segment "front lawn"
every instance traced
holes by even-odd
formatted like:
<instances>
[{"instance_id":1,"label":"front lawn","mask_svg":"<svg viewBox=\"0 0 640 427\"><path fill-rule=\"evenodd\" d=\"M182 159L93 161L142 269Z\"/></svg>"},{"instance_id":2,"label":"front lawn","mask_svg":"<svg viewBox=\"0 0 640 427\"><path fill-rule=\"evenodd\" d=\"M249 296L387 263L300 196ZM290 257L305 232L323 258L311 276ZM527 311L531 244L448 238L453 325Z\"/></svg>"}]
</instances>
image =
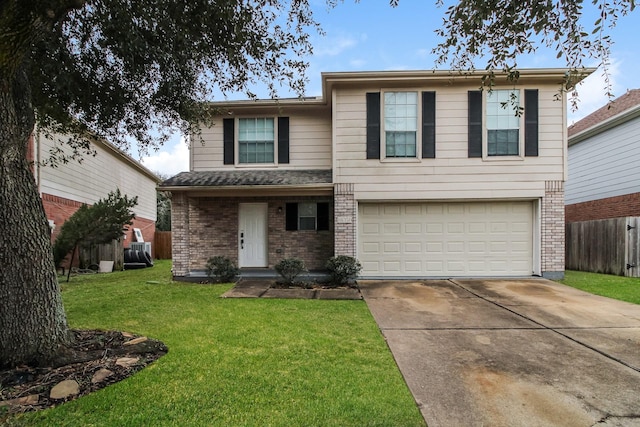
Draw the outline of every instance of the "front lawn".
<instances>
[{"instance_id":1,"label":"front lawn","mask_svg":"<svg viewBox=\"0 0 640 427\"><path fill-rule=\"evenodd\" d=\"M159 339L169 347L169 353L134 376L90 395L49 410L13 418L17 424L45 426L405 426L424 426L424 422L364 301L244 299L219 299L232 285L203 285L170 282L169 261L159 261L154 268L101 275L73 277L70 284L63 284L63 297L71 327L123 330Z\"/></svg>"},{"instance_id":2,"label":"front lawn","mask_svg":"<svg viewBox=\"0 0 640 427\"><path fill-rule=\"evenodd\" d=\"M635 278L578 271L566 271L564 279L559 281L560 283L598 295L638 304L640 304L640 278Z\"/></svg>"}]
</instances>

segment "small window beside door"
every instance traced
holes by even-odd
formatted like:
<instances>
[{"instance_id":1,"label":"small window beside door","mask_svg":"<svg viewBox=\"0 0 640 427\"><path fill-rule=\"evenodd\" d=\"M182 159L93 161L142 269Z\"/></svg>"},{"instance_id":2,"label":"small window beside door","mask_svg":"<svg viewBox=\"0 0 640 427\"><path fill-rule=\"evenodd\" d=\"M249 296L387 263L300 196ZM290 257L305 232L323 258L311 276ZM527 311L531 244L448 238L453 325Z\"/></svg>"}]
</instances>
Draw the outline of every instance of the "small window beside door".
<instances>
[{"instance_id":1,"label":"small window beside door","mask_svg":"<svg viewBox=\"0 0 640 427\"><path fill-rule=\"evenodd\" d=\"M317 203L315 202L303 202L299 203L286 203L286 231L318 231L329 230L329 202L323 202Z\"/></svg>"}]
</instances>

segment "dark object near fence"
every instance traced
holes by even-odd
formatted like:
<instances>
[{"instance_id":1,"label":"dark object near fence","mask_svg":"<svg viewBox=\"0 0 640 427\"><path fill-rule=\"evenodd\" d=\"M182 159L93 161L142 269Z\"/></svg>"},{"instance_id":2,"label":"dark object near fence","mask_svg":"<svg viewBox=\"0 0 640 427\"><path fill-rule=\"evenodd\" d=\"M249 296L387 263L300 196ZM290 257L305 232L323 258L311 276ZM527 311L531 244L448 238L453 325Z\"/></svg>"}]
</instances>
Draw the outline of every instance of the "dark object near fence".
<instances>
[{"instance_id":1,"label":"dark object near fence","mask_svg":"<svg viewBox=\"0 0 640 427\"><path fill-rule=\"evenodd\" d=\"M124 270L144 268L153 266L153 262L149 253L143 251L126 248L124 251Z\"/></svg>"},{"instance_id":2,"label":"dark object near fence","mask_svg":"<svg viewBox=\"0 0 640 427\"><path fill-rule=\"evenodd\" d=\"M577 222L566 224L566 269L635 277L640 277L640 217L625 217L609 219Z\"/></svg>"}]
</instances>

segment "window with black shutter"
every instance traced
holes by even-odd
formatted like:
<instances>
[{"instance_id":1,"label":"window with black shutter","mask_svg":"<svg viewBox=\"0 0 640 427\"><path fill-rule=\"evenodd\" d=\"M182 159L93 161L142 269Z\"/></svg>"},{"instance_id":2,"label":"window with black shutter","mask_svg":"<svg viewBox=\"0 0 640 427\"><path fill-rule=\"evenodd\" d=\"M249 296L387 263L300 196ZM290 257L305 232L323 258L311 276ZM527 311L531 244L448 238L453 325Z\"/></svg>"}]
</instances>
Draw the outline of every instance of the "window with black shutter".
<instances>
[{"instance_id":1,"label":"window with black shutter","mask_svg":"<svg viewBox=\"0 0 640 427\"><path fill-rule=\"evenodd\" d=\"M285 224L286 231L324 231L329 230L330 215L329 202L323 202L317 203L315 202L302 202L298 203L286 203Z\"/></svg>"}]
</instances>

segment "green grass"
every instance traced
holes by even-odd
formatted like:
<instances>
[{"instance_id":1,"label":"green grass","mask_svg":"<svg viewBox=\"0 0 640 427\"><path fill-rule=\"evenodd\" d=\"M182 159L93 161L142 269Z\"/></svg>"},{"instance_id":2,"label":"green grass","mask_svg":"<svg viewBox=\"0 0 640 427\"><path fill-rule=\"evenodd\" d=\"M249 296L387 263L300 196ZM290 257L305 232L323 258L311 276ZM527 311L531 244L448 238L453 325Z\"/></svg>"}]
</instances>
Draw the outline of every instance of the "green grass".
<instances>
[{"instance_id":1,"label":"green grass","mask_svg":"<svg viewBox=\"0 0 640 427\"><path fill-rule=\"evenodd\" d=\"M232 285L203 285L170 282L169 261L160 261L151 269L97 275L73 277L70 284L63 284L63 297L71 327L125 330L159 339L169 347L169 353L134 376L97 392L56 408L17 417L18 424L44 426L423 426L424 422L364 301L283 300L263 299L223 299L218 297Z\"/></svg>"},{"instance_id":2,"label":"green grass","mask_svg":"<svg viewBox=\"0 0 640 427\"><path fill-rule=\"evenodd\" d=\"M583 290L590 293L637 304L640 304L640 278L636 278L577 271L566 271L564 279L559 282L572 287Z\"/></svg>"}]
</instances>

